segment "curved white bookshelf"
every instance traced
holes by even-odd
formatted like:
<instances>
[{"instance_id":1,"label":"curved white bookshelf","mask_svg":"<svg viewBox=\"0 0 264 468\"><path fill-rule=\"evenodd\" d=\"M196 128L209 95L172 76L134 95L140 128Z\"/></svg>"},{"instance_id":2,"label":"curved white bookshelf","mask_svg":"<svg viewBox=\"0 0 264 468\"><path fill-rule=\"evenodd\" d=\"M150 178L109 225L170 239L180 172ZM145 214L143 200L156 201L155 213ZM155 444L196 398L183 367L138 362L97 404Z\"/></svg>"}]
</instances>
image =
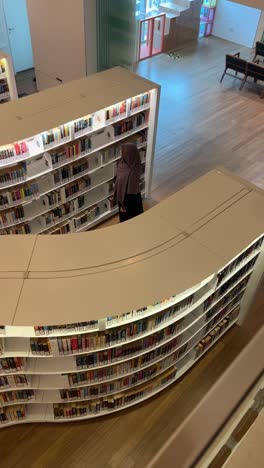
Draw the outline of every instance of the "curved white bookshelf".
<instances>
[{"instance_id":1,"label":"curved white bookshelf","mask_svg":"<svg viewBox=\"0 0 264 468\"><path fill-rule=\"evenodd\" d=\"M149 197L158 110L159 86L127 71L117 67L110 71L90 76L84 79L63 85L56 90L52 89L29 96L6 107L3 116L4 128L0 142L0 234L30 234L81 232L90 228L116 213L116 208L109 200L113 193L106 191L107 183L114 179L122 143L132 140L144 154L142 154L142 194ZM105 195L98 193L97 188L105 189Z\"/></svg>"},{"instance_id":2,"label":"curved white bookshelf","mask_svg":"<svg viewBox=\"0 0 264 468\"><path fill-rule=\"evenodd\" d=\"M263 192L223 170L214 170L140 216L126 223L101 230L63 236L0 236L0 247L2 256L0 282L2 298L0 337L0 419L2 427L23 422L57 422L81 420L108 414L144 401L178 380L221 338L226 331L236 323L242 323L264 268L263 249L264 221L261 215L264 204Z\"/></svg>"}]
</instances>

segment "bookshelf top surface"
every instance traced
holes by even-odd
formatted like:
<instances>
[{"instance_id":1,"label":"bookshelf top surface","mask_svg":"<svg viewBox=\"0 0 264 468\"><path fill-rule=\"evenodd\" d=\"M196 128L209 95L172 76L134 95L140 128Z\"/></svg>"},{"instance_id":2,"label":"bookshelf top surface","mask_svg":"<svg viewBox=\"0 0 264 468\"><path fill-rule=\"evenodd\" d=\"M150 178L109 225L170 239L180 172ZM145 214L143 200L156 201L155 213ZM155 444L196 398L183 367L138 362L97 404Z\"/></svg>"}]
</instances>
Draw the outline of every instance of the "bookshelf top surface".
<instances>
[{"instance_id":1,"label":"bookshelf top surface","mask_svg":"<svg viewBox=\"0 0 264 468\"><path fill-rule=\"evenodd\" d=\"M258 214L263 212L264 200L262 191L222 170L215 170L205 175L142 215L126 223L85 233L62 236L0 236L0 246L5 258L0 270L0 288L5 290L0 315L0 325L3 320L2 311L11 310L9 318L5 325L54 325L102 318L140 308L180 293L197 285L223 267L264 232L264 217ZM16 299L16 310L12 309L12 301L5 289L5 283L8 279L20 293ZM17 285L19 281L24 281L21 293Z\"/></svg>"},{"instance_id":2,"label":"bookshelf top surface","mask_svg":"<svg viewBox=\"0 0 264 468\"><path fill-rule=\"evenodd\" d=\"M66 83L14 101L1 105L0 110L0 146L13 143L33 136L61 125L90 114L110 106L123 100L151 90L160 86L120 67L115 68Z\"/></svg>"}]
</instances>

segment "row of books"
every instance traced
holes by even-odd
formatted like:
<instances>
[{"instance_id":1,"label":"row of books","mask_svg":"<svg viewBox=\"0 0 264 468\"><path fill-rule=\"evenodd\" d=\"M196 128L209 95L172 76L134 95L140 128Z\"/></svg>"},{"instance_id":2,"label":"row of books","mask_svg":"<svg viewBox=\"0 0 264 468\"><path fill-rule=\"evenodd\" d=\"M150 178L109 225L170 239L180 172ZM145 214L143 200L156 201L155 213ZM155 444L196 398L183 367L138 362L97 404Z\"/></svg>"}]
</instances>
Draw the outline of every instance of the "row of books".
<instances>
[{"instance_id":1,"label":"row of books","mask_svg":"<svg viewBox=\"0 0 264 468\"><path fill-rule=\"evenodd\" d=\"M34 329L36 335L40 335L61 334L66 334L74 332L82 332L88 330L94 329L98 327L98 322L97 320L93 320L91 321L83 322L68 324L61 325L43 326L35 326Z\"/></svg>"},{"instance_id":2,"label":"row of books","mask_svg":"<svg viewBox=\"0 0 264 468\"><path fill-rule=\"evenodd\" d=\"M180 358L186 352L188 344L186 343L178 349L179 341L177 336L176 338L158 348L156 348L139 356L115 365L82 372L67 374L70 388L71 387L100 382L122 376L131 372L137 371L146 366L151 364L172 352L177 348L178 348L174 353L175 360Z\"/></svg>"},{"instance_id":3,"label":"row of books","mask_svg":"<svg viewBox=\"0 0 264 468\"><path fill-rule=\"evenodd\" d=\"M85 159L84 160L78 161L76 163L69 165L63 167L52 174L54 186L63 184L64 183L71 180L71 179L81 175L81 174L86 172L91 169L89 164L89 160Z\"/></svg>"},{"instance_id":4,"label":"row of books","mask_svg":"<svg viewBox=\"0 0 264 468\"><path fill-rule=\"evenodd\" d=\"M69 124L65 124L58 127L42 133L41 136L44 147L54 143L54 144L58 144L63 140L66 138L70 137L70 129Z\"/></svg>"},{"instance_id":5,"label":"row of books","mask_svg":"<svg viewBox=\"0 0 264 468\"><path fill-rule=\"evenodd\" d=\"M105 194L106 200L103 205L99 203L87 208L86 209L87 203L89 206L89 194L85 193L76 197L76 194L70 192L65 194L70 199L62 204L52 209L38 218L43 228L47 228L51 225L58 223L59 219L69 218L80 213L80 215L69 220L72 228L74 230L86 223L93 220L101 214L103 210L108 211L109 209L109 204L107 198L107 191L111 187L111 183L105 183ZM78 186L80 193L90 187L91 180L82 180ZM60 197L61 202L65 201ZM75 197L71 200L70 198Z\"/></svg>"},{"instance_id":6,"label":"row of books","mask_svg":"<svg viewBox=\"0 0 264 468\"><path fill-rule=\"evenodd\" d=\"M74 134L76 134L84 130L88 129L92 129L93 125L93 117L91 116L87 116L75 122L74 123Z\"/></svg>"},{"instance_id":7,"label":"row of books","mask_svg":"<svg viewBox=\"0 0 264 468\"><path fill-rule=\"evenodd\" d=\"M23 405L15 405L10 407L0 408L0 425L2 424L6 424L13 421L19 421L25 419L26 415L26 410L25 405L21 404Z\"/></svg>"},{"instance_id":8,"label":"row of books","mask_svg":"<svg viewBox=\"0 0 264 468\"><path fill-rule=\"evenodd\" d=\"M250 276L250 274L247 276L240 282L224 295L220 295L219 293L219 289L214 292L204 303L204 311L211 307L218 300L217 305L219 302L220 306L220 307L224 305L230 300L234 297L246 287L248 283Z\"/></svg>"},{"instance_id":9,"label":"row of books","mask_svg":"<svg viewBox=\"0 0 264 468\"><path fill-rule=\"evenodd\" d=\"M25 217L24 207L23 206L19 206L14 208L10 211L0 211L0 228L10 224L14 224L23 221Z\"/></svg>"},{"instance_id":10,"label":"row of books","mask_svg":"<svg viewBox=\"0 0 264 468\"><path fill-rule=\"evenodd\" d=\"M239 279L243 277L248 272L253 269L258 257L258 255L255 257L243 267L219 288L219 294L220 296L226 293L235 283L239 281Z\"/></svg>"},{"instance_id":11,"label":"row of books","mask_svg":"<svg viewBox=\"0 0 264 468\"><path fill-rule=\"evenodd\" d=\"M97 400L84 402L72 403L66 403L54 404L54 419L69 418L75 418L84 417L90 414L100 413L102 411L110 411L134 402L156 391L161 388L169 382L175 379L177 368L172 368L147 384L138 386L133 390L125 391L119 394L113 395L110 397L104 397Z\"/></svg>"},{"instance_id":12,"label":"row of books","mask_svg":"<svg viewBox=\"0 0 264 468\"><path fill-rule=\"evenodd\" d=\"M94 221L104 213L110 210L109 200L106 200L105 202L95 205L89 208L89 209L79 216L73 218L72 223L72 227L71 229L73 232L77 231L82 228L82 227L91 223Z\"/></svg>"},{"instance_id":13,"label":"row of books","mask_svg":"<svg viewBox=\"0 0 264 468\"><path fill-rule=\"evenodd\" d=\"M263 241L263 237L259 239L253 244L243 252L232 262L226 267L218 274L218 279L217 286L221 284L223 280L245 260L255 252L261 248Z\"/></svg>"},{"instance_id":14,"label":"row of books","mask_svg":"<svg viewBox=\"0 0 264 468\"><path fill-rule=\"evenodd\" d=\"M8 169L0 171L0 185L14 184L22 181L25 180L27 173L27 168L25 163L20 163L13 168L9 170Z\"/></svg>"},{"instance_id":15,"label":"row of books","mask_svg":"<svg viewBox=\"0 0 264 468\"><path fill-rule=\"evenodd\" d=\"M0 232L0 235L6 235L11 234L15 235L22 234L30 234L31 232L31 228L30 224L26 223L16 226L14 226L2 229Z\"/></svg>"},{"instance_id":16,"label":"row of books","mask_svg":"<svg viewBox=\"0 0 264 468\"><path fill-rule=\"evenodd\" d=\"M5 208L11 207L12 205L29 200L33 198L37 198L39 194L39 188L37 183L30 183L32 184L27 184L21 187L18 187L12 190L12 189L7 192L1 192L0 195L0 207Z\"/></svg>"},{"instance_id":17,"label":"row of books","mask_svg":"<svg viewBox=\"0 0 264 468\"><path fill-rule=\"evenodd\" d=\"M126 101L122 101L124 102L119 103L108 108L105 112L105 117L106 121L116 117L122 115L126 113L127 107Z\"/></svg>"},{"instance_id":18,"label":"row of books","mask_svg":"<svg viewBox=\"0 0 264 468\"><path fill-rule=\"evenodd\" d=\"M135 373L127 376L120 379L100 384L96 386L82 387L70 389L64 389L60 390L60 395L62 400L69 400L86 399L103 396L118 392L131 387L139 384L154 377L156 375L160 373L164 370L172 366L177 358L177 353L174 353L163 360L153 365Z\"/></svg>"},{"instance_id":19,"label":"row of books","mask_svg":"<svg viewBox=\"0 0 264 468\"><path fill-rule=\"evenodd\" d=\"M131 99L130 102L130 109L132 110L142 106L147 105L150 101L150 93L145 93L143 94L138 96Z\"/></svg>"},{"instance_id":20,"label":"row of books","mask_svg":"<svg viewBox=\"0 0 264 468\"><path fill-rule=\"evenodd\" d=\"M0 389L11 387L25 387L29 385L29 382L27 376L22 374L23 375L4 375L0 376Z\"/></svg>"},{"instance_id":21,"label":"row of books","mask_svg":"<svg viewBox=\"0 0 264 468\"><path fill-rule=\"evenodd\" d=\"M3 94L8 93L9 91L9 87L7 82L1 81L0 84L0 95Z\"/></svg>"},{"instance_id":22,"label":"row of books","mask_svg":"<svg viewBox=\"0 0 264 468\"><path fill-rule=\"evenodd\" d=\"M66 234L70 232L75 232L84 227L84 226L88 229L89 225L99 217L105 213L109 212L111 209L111 207L115 207L113 203L113 197L111 196L104 201L98 204L91 207L78 216L78 215L55 227L49 228L42 233L54 235L59 234Z\"/></svg>"},{"instance_id":23,"label":"row of books","mask_svg":"<svg viewBox=\"0 0 264 468\"><path fill-rule=\"evenodd\" d=\"M44 147L53 144L59 144L70 137L70 126L67 124L43 133L42 132L41 137ZM24 141L20 142L17 142L12 145L5 146L0 148L0 160L11 159L20 156L22 157L28 155L29 149L27 143ZM93 124L93 116L88 116L73 122L73 129L75 135L82 131L88 129L92 130ZM106 110L106 121L118 115L123 115L126 111L126 100L123 103L115 105ZM148 103L150 97L149 93L145 93L145 94L132 98L130 102L130 108L134 109ZM8 92L8 88L6 91L7 84L3 82L0 86L3 86L2 93ZM116 133L119 135L124 132Z\"/></svg>"},{"instance_id":24,"label":"row of books","mask_svg":"<svg viewBox=\"0 0 264 468\"><path fill-rule=\"evenodd\" d=\"M21 141L23 142L18 142L13 145L9 145L4 147L1 147L0 152L0 160L12 159L18 156L25 156L28 152L28 147L26 143L27 142Z\"/></svg>"},{"instance_id":25,"label":"row of books","mask_svg":"<svg viewBox=\"0 0 264 468\"><path fill-rule=\"evenodd\" d=\"M18 372L22 370L24 370L24 366L25 362L24 363L24 358L18 357L14 357L10 358L1 358L0 361L0 372Z\"/></svg>"},{"instance_id":26,"label":"row of books","mask_svg":"<svg viewBox=\"0 0 264 468\"><path fill-rule=\"evenodd\" d=\"M112 329L111 331L101 332L94 334L84 334L66 337L68 336L53 338L30 338L30 345L32 354L52 354L53 356L75 354L82 352L82 353L119 344L124 341L123 346L127 345L123 336L126 336L128 340L129 333L139 334L146 330L145 326L148 320L143 320L136 323L129 324L126 328L121 328L121 332L117 329ZM144 347L150 347L156 343L156 341L170 335L180 332L183 326L184 321L183 319L155 333L144 338ZM137 348L138 344L134 342ZM111 349L114 354L114 348Z\"/></svg>"},{"instance_id":27,"label":"row of books","mask_svg":"<svg viewBox=\"0 0 264 468\"><path fill-rule=\"evenodd\" d=\"M225 313L233 307L237 302L241 302L242 298L244 294L244 291L242 291L227 303L227 305L223 307L223 305L219 305L219 303L214 307L207 312L206 317L207 320L214 316L218 311L223 311L223 313Z\"/></svg>"},{"instance_id":28,"label":"row of books","mask_svg":"<svg viewBox=\"0 0 264 468\"><path fill-rule=\"evenodd\" d=\"M222 318L223 319L222 321L227 318L226 316L230 310L231 312L233 307L234 308L235 305L239 305L237 300L236 299L234 303L231 307L231 305L229 305L224 309L219 312L210 318L209 319L207 323L205 329L204 327L204 332L205 334L214 327L214 325L218 324L219 320L220 322Z\"/></svg>"},{"instance_id":29,"label":"row of books","mask_svg":"<svg viewBox=\"0 0 264 468\"><path fill-rule=\"evenodd\" d=\"M24 402L35 399L35 391L30 389L25 389L23 390L18 390L12 391L0 392L0 405L6 403L20 401L20 402L24 401Z\"/></svg>"},{"instance_id":30,"label":"row of books","mask_svg":"<svg viewBox=\"0 0 264 468\"><path fill-rule=\"evenodd\" d=\"M82 138L78 139L73 142L69 143L58 148L45 153L45 157L46 165L51 168L56 168L60 164L69 160L79 157L82 153L87 152L92 148L92 142L91 138L87 137Z\"/></svg>"},{"instance_id":31,"label":"row of books","mask_svg":"<svg viewBox=\"0 0 264 468\"><path fill-rule=\"evenodd\" d=\"M135 310L127 312L121 315L114 315L106 317L107 323L106 327L111 327L116 324L116 326L121 323L129 320L136 319L145 315L149 312L155 313L155 307L160 306L172 301L176 297L174 296L163 300L156 303L152 305L148 306ZM191 295L180 301L172 306L165 309L157 315L154 315L156 321L155 326L157 326L164 321L176 315L192 305L194 297L195 296L191 294Z\"/></svg>"},{"instance_id":32,"label":"row of books","mask_svg":"<svg viewBox=\"0 0 264 468\"><path fill-rule=\"evenodd\" d=\"M235 309L224 319L208 334L201 340L195 348L194 347L196 357L199 357L218 337L229 325L231 323L236 320L239 314L240 310L239 306Z\"/></svg>"},{"instance_id":33,"label":"row of books","mask_svg":"<svg viewBox=\"0 0 264 468\"><path fill-rule=\"evenodd\" d=\"M147 111L148 112L143 112L127 119L116 123L113 125L114 131L114 136L116 137L121 135L134 129L135 129L140 126L147 123L149 118L149 112Z\"/></svg>"},{"instance_id":34,"label":"row of books","mask_svg":"<svg viewBox=\"0 0 264 468\"><path fill-rule=\"evenodd\" d=\"M116 362L125 359L131 358L136 354L146 351L155 346L162 345L162 343L168 339L173 337L178 331L177 324L173 324L167 328L132 343L121 346L115 347L89 354L76 357L76 365L77 369L83 369L93 367L102 366ZM178 344L180 344L182 339L182 335L178 335Z\"/></svg>"}]
</instances>

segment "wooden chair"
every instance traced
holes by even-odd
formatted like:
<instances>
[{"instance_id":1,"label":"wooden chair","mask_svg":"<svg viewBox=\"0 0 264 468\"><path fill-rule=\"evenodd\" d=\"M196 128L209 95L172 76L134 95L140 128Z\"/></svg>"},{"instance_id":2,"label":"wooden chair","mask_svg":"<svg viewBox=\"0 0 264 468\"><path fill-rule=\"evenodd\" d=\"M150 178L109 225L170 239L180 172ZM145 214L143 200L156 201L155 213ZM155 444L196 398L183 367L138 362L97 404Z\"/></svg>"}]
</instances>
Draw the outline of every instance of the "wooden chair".
<instances>
[{"instance_id":1,"label":"wooden chair","mask_svg":"<svg viewBox=\"0 0 264 468\"><path fill-rule=\"evenodd\" d=\"M246 79L248 63L246 60L240 58L240 53L236 53L238 54L232 55L227 54L226 57L226 62L225 69L220 81L222 83L223 80L226 74L227 75L236 78L242 81L240 88L240 90L242 89L246 81ZM227 70L231 70L235 72L235 75L227 72L229 71ZM243 75L244 75L242 79L238 74L239 73Z\"/></svg>"},{"instance_id":2,"label":"wooden chair","mask_svg":"<svg viewBox=\"0 0 264 468\"><path fill-rule=\"evenodd\" d=\"M249 77L253 78L255 83L257 83L257 81L261 81L264 82L264 67L255 62L248 62L248 65L246 79L242 87L243 87L248 77ZM262 99L264 96L264 90L261 94Z\"/></svg>"},{"instance_id":3,"label":"wooden chair","mask_svg":"<svg viewBox=\"0 0 264 468\"><path fill-rule=\"evenodd\" d=\"M264 57L264 43L258 41L257 43L256 41L255 55L253 61L253 63L256 59L258 55L259 56Z\"/></svg>"}]
</instances>

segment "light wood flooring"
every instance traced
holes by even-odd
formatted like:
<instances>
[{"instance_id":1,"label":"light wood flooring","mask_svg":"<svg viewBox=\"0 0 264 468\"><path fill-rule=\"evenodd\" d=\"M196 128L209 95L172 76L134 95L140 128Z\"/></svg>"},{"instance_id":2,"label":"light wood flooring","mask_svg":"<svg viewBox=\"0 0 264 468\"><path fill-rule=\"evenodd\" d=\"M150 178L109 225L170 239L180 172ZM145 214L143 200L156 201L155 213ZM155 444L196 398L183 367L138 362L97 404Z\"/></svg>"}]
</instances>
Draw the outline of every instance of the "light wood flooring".
<instances>
[{"instance_id":1,"label":"light wood flooring","mask_svg":"<svg viewBox=\"0 0 264 468\"><path fill-rule=\"evenodd\" d=\"M166 55L139 64L138 72L162 85L162 92L153 182L153 203L166 197L215 166L224 166L263 188L264 188L263 171L264 167L263 144L264 116L264 101L259 98L258 87L246 86L244 92L239 92L239 82L227 76L221 86L219 80L224 68L224 55L241 50L243 57L253 56L251 50L211 37L200 42L196 48L181 51L182 59L174 61ZM51 468L55 467L88 468L144 468L153 455L198 402L256 332L263 322L264 294L262 285L248 321L243 328L235 327L177 383L145 403L111 416L76 423L20 426L0 430L0 467L9 468Z\"/></svg>"}]
</instances>

